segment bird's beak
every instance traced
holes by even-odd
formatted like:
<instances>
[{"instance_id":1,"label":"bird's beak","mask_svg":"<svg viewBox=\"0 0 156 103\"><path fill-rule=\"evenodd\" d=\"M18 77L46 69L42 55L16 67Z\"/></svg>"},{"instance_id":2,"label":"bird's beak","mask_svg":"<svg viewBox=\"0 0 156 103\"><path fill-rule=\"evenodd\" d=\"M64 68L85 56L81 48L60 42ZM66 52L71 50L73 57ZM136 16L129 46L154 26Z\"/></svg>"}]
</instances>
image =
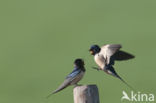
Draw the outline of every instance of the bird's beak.
<instances>
[{"instance_id":1,"label":"bird's beak","mask_svg":"<svg viewBox=\"0 0 156 103\"><path fill-rule=\"evenodd\" d=\"M90 54L93 55L95 53L91 50L89 50Z\"/></svg>"}]
</instances>

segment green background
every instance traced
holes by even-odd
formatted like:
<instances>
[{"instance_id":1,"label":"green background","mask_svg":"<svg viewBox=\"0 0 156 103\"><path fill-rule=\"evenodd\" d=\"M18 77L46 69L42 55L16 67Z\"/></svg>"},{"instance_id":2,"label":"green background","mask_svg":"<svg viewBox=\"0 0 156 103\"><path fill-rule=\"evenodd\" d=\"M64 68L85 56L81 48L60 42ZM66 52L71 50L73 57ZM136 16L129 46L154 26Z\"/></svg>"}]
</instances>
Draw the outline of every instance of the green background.
<instances>
[{"instance_id":1,"label":"green background","mask_svg":"<svg viewBox=\"0 0 156 103\"><path fill-rule=\"evenodd\" d=\"M101 72L91 69L92 66L96 66L92 57L88 51L89 47L93 44L98 44L101 46L110 43L112 44L117 43L122 44L124 50L135 55L137 57L132 60L121 62L116 62L115 68L119 75L135 88L142 93L151 93L156 94L156 85L155 78L156 68L155 64L156 42L156 0L1 0L0 3L0 103L46 103L44 102L53 103L73 103L72 85L69 87L46 100L45 97L58 87L63 81L67 74L71 72L73 68L73 61L77 58L83 58L85 61L87 71L80 84L97 84L99 90L101 103L121 103L122 91L125 90L130 95L130 89L119 80L101 71ZM123 102L131 103L128 101L124 100Z\"/></svg>"}]
</instances>

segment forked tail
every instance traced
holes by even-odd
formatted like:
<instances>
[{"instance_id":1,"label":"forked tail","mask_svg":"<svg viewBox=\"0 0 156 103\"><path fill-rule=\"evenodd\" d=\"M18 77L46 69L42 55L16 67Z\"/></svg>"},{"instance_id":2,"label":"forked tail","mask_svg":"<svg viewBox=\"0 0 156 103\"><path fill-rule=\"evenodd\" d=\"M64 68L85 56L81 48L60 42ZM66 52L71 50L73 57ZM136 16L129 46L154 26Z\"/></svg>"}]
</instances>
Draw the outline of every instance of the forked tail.
<instances>
[{"instance_id":1,"label":"forked tail","mask_svg":"<svg viewBox=\"0 0 156 103\"><path fill-rule=\"evenodd\" d=\"M135 91L136 91L134 88L125 81L118 75L115 76L118 78L131 89Z\"/></svg>"},{"instance_id":2,"label":"forked tail","mask_svg":"<svg viewBox=\"0 0 156 103\"><path fill-rule=\"evenodd\" d=\"M110 65L109 69L111 72L111 74L119 79L131 89L135 91L137 91L135 89L126 82L118 75L112 65L111 67Z\"/></svg>"}]
</instances>

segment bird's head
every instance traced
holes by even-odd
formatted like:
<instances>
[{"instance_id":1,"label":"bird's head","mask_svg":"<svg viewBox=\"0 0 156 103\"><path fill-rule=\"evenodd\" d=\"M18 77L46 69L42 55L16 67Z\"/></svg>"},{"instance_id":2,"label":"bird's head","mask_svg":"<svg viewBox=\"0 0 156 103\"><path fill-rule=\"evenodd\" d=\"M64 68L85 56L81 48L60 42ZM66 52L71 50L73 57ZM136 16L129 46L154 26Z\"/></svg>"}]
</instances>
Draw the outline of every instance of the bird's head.
<instances>
[{"instance_id":1,"label":"bird's head","mask_svg":"<svg viewBox=\"0 0 156 103\"><path fill-rule=\"evenodd\" d=\"M74 62L74 63L76 67L81 67L79 68L84 67L84 65L85 65L83 60L81 59L76 59Z\"/></svg>"},{"instance_id":2,"label":"bird's head","mask_svg":"<svg viewBox=\"0 0 156 103\"><path fill-rule=\"evenodd\" d=\"M100 52L101 48L97 45L92 45L89 50L91 55L94 55Z\"/></svg>"}]
</instances>

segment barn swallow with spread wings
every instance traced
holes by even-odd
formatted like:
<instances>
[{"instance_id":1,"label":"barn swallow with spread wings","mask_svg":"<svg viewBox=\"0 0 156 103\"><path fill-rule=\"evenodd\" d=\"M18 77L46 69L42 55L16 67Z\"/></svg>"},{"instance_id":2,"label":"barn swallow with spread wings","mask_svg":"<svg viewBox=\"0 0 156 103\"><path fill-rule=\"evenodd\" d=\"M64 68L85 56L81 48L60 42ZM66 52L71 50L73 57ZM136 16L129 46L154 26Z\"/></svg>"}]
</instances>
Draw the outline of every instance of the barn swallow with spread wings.
<instances>
[{"instance_id":1,"label":"barn swallow with spread wings","mask_svg":"<svg viewBox=\"0 0 156 103\"><path fill-rule=\"evenodd\" d=\"M118 78L127 85L131 88L133 88L127 84L117 73L113 67L113 66L115 62L115 61L119 61L126 60L134 58L134 56L133 55L121 50L120 51L121 45L119 44L108 44L101 47L101 48L97 45L92 45L89 50L90 52L94 57L94 59L99 68L93 67L93 68L98 70L102 70L108 74L109 74L117 78Z\"/></svg>"},{"instance_id":2,"label":"barn swallow with spread wings","mask_svg":"<svg viewBox=\"0 0 156 103\"><path fill-rule=\"evenodd\" d=\"M76 59L74 62L74 70L66 77L64 81L58 88L59 89L57 89L51 94L47 96L48 99L51 95L56 93L71 85L75 85L76 87L77 84L82 78L85 72L84 61L81 59Z\"/></svg>"}]
</instances>

